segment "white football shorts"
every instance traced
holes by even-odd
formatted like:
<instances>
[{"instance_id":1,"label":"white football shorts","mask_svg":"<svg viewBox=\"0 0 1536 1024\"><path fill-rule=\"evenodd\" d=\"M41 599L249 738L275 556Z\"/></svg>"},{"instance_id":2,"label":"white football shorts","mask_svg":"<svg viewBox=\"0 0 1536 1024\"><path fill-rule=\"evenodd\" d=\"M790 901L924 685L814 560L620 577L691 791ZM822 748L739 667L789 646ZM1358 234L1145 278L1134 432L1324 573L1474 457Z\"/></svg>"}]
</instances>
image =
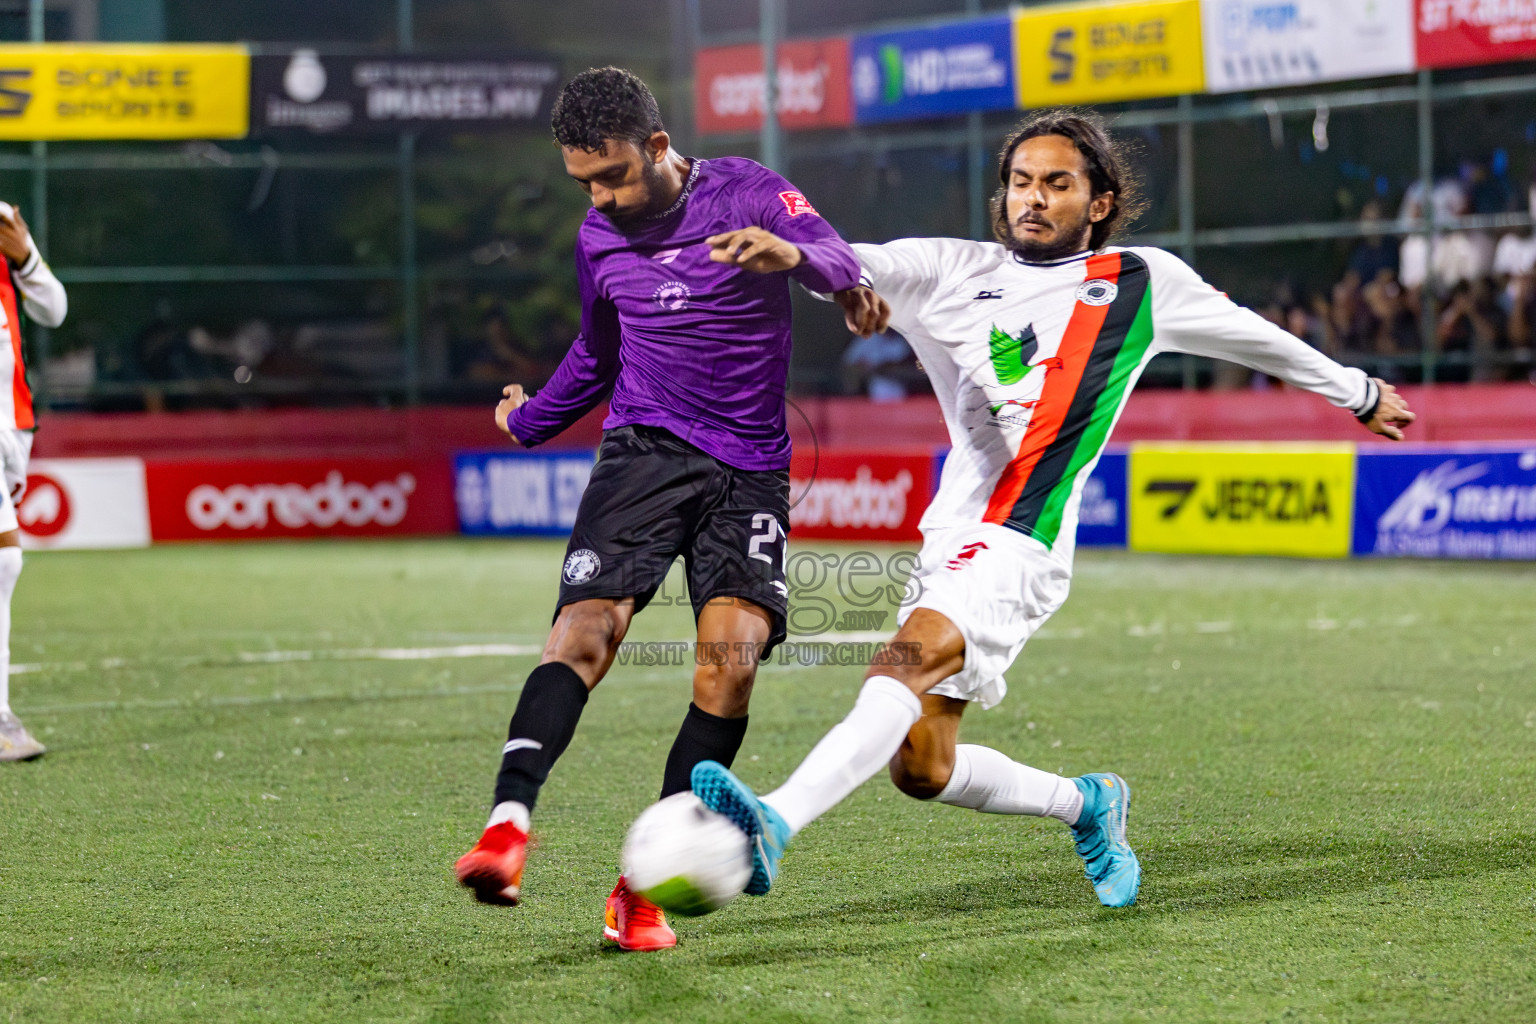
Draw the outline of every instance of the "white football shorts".
<instances>
[{"instance_id":1,"label":"white football shorts","mask_svg":"<svg viewBox=\"0 0 1536 1024\"><path fill-rule=\"evenodd\" d=\"M963 671L932 689L931 693L980 703L983 708L994 707L1006 694L1005 674L1028 640L1064 603L1070 586L1070 569L1019 532L996 524L975 524L926 532L917 567L912 572L897 619L903 625L916 608L926 608L946 616L959 630L966 641Z\"/></svg>"},{"instance_id":2,"label":"white football shorts","mask_svg":"<svg viewBox=\"0 0 1536 1024\"><path fill-rule=\"evenodd\" d=\"M0 533L18 530L19 526L17 507L24 496L31 450L34 436L30 430L0 428L0 478L4 493L0 495Z\"/></svg>"}]
</instances>

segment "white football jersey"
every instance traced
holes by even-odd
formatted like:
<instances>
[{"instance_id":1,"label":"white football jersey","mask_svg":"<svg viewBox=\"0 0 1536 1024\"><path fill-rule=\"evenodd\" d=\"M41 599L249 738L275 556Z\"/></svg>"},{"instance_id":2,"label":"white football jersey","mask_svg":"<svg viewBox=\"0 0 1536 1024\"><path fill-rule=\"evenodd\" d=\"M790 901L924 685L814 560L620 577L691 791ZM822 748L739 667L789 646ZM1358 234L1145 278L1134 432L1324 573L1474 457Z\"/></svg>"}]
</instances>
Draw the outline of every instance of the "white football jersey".
<instances>
[{"instance_id":1,"label":"white football jersey","mask_svg":"<svg viewBox=\"0 0 1536 1024\"><path fill-rule=\"evenodd\" d=\"M952 442L938 492L920 524L925 531L989 521L1018 530L1070 564L1082 490L1144 366L1159 352L1179 352L1232 360L1324 396L1329 402L1358 414L1375 406L1380 391L1362 370L1346 368L1212 288L1177 256L1153 247L1112 247L1044 264L1025 263L999 244L944 238L912 238L879 245L855 244L865 282L890 303L892 328L908 339L933 384Z\"/></svg>"}]
</instances>

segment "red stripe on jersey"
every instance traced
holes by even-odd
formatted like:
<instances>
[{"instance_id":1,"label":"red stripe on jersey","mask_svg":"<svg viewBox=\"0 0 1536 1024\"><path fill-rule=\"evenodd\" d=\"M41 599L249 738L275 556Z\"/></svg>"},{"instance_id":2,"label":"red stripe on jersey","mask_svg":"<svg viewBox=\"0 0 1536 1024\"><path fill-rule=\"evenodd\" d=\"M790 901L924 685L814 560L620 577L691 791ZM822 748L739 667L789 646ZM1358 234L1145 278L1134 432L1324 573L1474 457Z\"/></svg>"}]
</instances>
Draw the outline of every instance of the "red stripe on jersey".
<instances>
[{"instance_id":1,"label":"red stripe on jersey","mask_svg":"<svg viewBox=\"0 0 1536 1024\"><path fill-rule=\"evenodd\" d=\"M1094 306L1078 301L1074 308L1057 354L1062 364L1060 369L1049 371L1033 414L1017 453L1004 470L991 496L984 518L985 522L1003 524L1008 520L1034 469L1061 429L1109 309L1107 304ZM1121 262L1118 252L1091 256L1086 262L1086 280L1103 279L1113 284L1117 280Z\"/></svg>"},{"instance_id":2,"label":"red stripe on jersey","mask_svg":"<svg viewBox=\"0 0 1536 1024\"><path fill-rule=\"evenodd\" d=\"M0 256L0 300L3 304L7 322L8 342L12 354L13 368L11 387L16 429L34 429L35 423L32 396L26 377L22 349L22 338L16 289L9 262Z\"/></svg>"}]
</instances>

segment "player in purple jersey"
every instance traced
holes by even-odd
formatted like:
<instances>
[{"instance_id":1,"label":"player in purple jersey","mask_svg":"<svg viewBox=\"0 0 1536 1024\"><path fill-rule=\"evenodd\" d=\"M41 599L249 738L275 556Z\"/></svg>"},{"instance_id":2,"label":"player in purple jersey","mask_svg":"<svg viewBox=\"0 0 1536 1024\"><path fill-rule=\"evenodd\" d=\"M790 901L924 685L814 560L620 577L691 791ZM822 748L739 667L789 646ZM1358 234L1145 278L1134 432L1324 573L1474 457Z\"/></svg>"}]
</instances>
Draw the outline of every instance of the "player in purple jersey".
<instances>
[{"instance_id":1,"label":"player in purple jersey","mask_svg":"<svg viewBox=\"0 0 1536 1024\"><path fill-rule=\"evenodd\" d=\"M525 447L548 441L608 397L609 410L598 460L579 507L562 574L554 624L539 665L528 678L511 721L489 822L479 842L457 865L458 878L484 903L518 902L533 805L552 765L568 745L588 695L609 669L633 616L653 597L677 556L684 557L701 650L725 652L695 667L691 704L666 762L661 797L689 791L691 769L703 760L730 764L743 740L757 659L784 638L787 603L782 557L788 528L789 439L784 412L791 339L790 281L823 293L855 289L860 268L853 252L790 182L746 158L688 159L672 149L652 93L630 72L607 67L583 72L564 87L551 120L567 170L594 203L578 234L576 257L583 309L581 333L545 388L531 398L513 384L496 410L497 425ZM661 949L677 941L657 907L627 889L622 876L608 900L605 935L627 949Z\"/></svg>"}]
</instances>

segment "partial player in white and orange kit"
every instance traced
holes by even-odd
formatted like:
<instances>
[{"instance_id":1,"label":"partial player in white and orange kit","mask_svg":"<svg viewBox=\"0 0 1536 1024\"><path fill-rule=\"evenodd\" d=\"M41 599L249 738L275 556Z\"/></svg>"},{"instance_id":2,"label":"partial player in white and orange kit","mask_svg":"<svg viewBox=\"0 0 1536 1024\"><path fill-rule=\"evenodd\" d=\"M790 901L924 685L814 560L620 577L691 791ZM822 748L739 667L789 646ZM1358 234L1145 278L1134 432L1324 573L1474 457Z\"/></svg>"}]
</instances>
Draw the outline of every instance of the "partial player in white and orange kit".
<instances>
[{"instance_id":1,"label":"partial player in white and orange kit","mask_svg":"<svg viewBox=\"0 0 1536 1024\"><path fill-rule=\"evenodd\" d=\"M1067 778L1018 763L996 749L957 742L962 714L973 701L989 708L1005 695L1004 672L1067 596L1081 490L1143 368L1161 350L1233 359L1320 395L1376 433L1398 440L1414 416L1390 385L1338 364L1214 290L1170 252L1106 245L1134 181L1098 116L1071 110L1044 110L1028 116L1003 146L992 243L947 239L907 239L876 246L856 245L865 287L838 296L852 322L883 329L887 320L909 341L933 383L953 445L938 492L922 521L924 544L899 615L900 631L870 668L855 706L778 789L760 799L725 767L706 763L693 769L693 789L705 805L733 820L753 841L754 871L747 893L767 892L788 839L889 762L892 779L905 794L984 812L1055 817L1068 825L1096 895L1105 906L1127 907L1140 890L1140 865L1125 836L1131 795L1124 779L1108 771Z\"/></svg>"},{"instance_id":2,"label":"partial player in white and orange kit","mask_svg":"<svg viewBox=\"0 0 1536 1024\"><path fill-rule=\"evenodd\" d=\"M11 599L23 565L17 507L24 495L35 422L31 391L26 377L20 321L22 313L40 325L51 328L61 325L67 312L67 294L42 257L19 210L0 201L0 252L4 273L0 273L0 397L0 470L4 486L0 490L0 762L30 760L46 752L15 716L9 705L9 690Z\"/></svg>"}]
</instances>

